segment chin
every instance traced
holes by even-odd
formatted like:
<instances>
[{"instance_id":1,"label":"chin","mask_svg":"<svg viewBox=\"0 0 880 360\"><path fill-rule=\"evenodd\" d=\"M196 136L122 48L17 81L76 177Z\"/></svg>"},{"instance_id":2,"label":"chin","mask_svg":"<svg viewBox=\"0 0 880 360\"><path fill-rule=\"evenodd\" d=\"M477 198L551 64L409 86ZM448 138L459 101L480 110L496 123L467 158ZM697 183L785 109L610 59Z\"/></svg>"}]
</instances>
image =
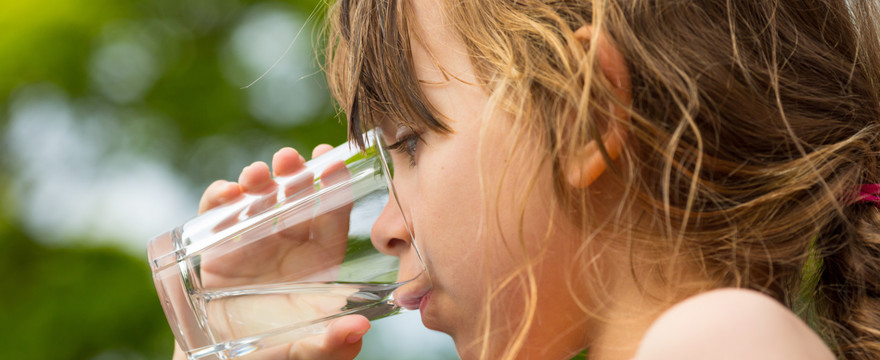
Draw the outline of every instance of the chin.
<instances>
[{"instance_id":1,"label":"chin","mask_svg":"<svg viewBox=\"0 0 880 360\"><path fill-rule=\"evenodd\" d=\"M455 339L458 332L458 328L462 325L457 326L454 317L455 312L440 311L436 307L422 310L420 312L422 324L428 329L445 333Z\"/></svg>"},{"instance_id":2,"label":"chin","mask_svg":"<svg viewBox=\"0 0 880 360\"><path fill-rule=\"evenodd\" d=\"M455 344L457 352L461 355L462 351L459 345L461 343L468 343L473 342L473 331L468 331L468 329L477 326L473 323L462 323L457 321L453 317L448 315L451 312L437 311L422 311L421 316L422 324L428 329L440 332L450 336ZM463 342L458 341L463 338Z\"/></svg>"},{"instance_id":3,"label":"chin","mask_svg":"<svg viewBox=\"0 0 880 360\"><path fill-rule=\"evenodd\" d=\"M468 343L473 342L474 330L477 326L479 320L479 316L475 315L471 317L466 316L462 317L461 314L465 313L461 309L445 307L442 296L437 296L436 290L428 298L425 302L421 304L420 313L422 324L428 329L444 333L450 336L456 344L457 351L461 354L462 350L459 346L459 338L463 339L464 343Z\"/></svg>"},{"instance_id":4,"label":"chin","mask_svg":"<svg viewBox=\"0 0 880 360\"><path fill-rule=\"evenodd\" d=\"M449 334L445 329L440 323L438 317L430 311L420 310L421 321L425 327L432 330L439 331Z\"/></svg>"}]
</instances>

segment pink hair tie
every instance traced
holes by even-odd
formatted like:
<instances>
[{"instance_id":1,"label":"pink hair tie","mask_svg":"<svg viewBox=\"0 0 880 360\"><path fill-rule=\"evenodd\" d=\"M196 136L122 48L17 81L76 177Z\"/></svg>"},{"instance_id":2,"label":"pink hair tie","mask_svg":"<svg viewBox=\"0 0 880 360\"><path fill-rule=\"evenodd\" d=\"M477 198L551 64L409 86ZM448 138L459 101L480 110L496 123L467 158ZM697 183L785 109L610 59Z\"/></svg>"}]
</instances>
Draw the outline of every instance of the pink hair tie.
<instances>
[{"instance_id":1,"label":"pink hair tie","mask_svg":"<svg viewBox=\"0 0 880 360\"><path fill-rule=\"evenodd\" d=\"M871 202L879 206L880 206L880 184L863 184L860 189L859 194L856 200L856 203L867 202Z\"/></svg>"}]
</instances>

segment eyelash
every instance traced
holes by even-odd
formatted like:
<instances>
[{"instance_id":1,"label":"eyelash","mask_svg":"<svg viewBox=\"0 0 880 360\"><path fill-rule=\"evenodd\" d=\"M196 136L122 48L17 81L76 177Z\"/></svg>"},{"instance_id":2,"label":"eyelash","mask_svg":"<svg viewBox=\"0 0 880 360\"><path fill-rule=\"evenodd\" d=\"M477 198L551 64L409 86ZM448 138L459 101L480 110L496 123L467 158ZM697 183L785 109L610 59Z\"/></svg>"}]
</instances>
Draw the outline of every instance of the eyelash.
<instances>
[{"instance_id":1,"label":"eyelash","mask_svg":"<svg viewBox=\"0 0 880 360\"><path fill-rule=\"evenodd\" d=\"M408 156L410 160L410 167L414 167L416 165L415 160L415 154L418 143L421 139L419 134L413 133L404 136L396 142L388 146L388 150L389 149Z\"/></svg>"}]
</instances>

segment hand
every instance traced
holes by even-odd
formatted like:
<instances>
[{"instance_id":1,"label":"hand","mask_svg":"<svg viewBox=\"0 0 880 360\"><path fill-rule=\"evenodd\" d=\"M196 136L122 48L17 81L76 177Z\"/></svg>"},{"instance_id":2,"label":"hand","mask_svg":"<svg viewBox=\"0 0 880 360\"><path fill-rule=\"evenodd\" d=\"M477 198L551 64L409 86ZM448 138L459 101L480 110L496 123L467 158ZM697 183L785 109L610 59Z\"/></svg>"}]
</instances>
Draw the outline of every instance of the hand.
<instances>
[{"instance_id":1,"label":"hand","mask_svg":"<svg viewBox=\"0 0 880 360\"><path fill-rule=\"evenodd\" d=\"M247 236L258 236L260 240L249 243L243 238L243 247L219 256L202 256L200 269L203 287L212 289L270 282L293 281L313 274L330 265L342 263L347 242L349 207L343 206L310 220L282 227L282 231ZM199 213L237 201L242 195L261 196L250 207L243 210L246 215L252 215L275 205L278 191L284 192L282 198L298 193L300 198L314 191L314 175L304 170L305 159L292 149L284 147L273 156L274 177L292 177L293 181L279 188L265 163L257 162L243 169L238 182L216 181L205 191L199 206ZM344 299L347 294L333 298L316 296L309 298L280 295L230 299L208 307L209 317L226 320L212 325L214 335L227 340L254 335L270 329L266 326L243 326L239 323L259 324L266 318L266 324L276 324L279 318L305 313L320 319L321 306L334 312L346 304ZM322 335L316 335L254 353L259 359L351 359L358 353L362 344L361 338L371 325L366 318L359 315L352 315L334 320ZM321 174L322 186L330 185L348 176L347 170L341 162L329 167ZM333 149L328 145L321 145L314 149L313 158ZM236 222L238 217L238 213L221 223L217 231ZM175 353L175 359L184 357L179 348ZM233 319L248 320L240 322Z\"/></svg>"},{"instance_id":2,"label":"hand","mask_svg":"<svg viewBox=\"0 0 880 360\"><path fill-rule=\"evenodd\" d=\"M350 206L344 206L311 219L311 210L298 213L306 219L281 219L276 221L285 222L279 232L268 226L243 236L250 238L236 240L246 245L220 256L208 254L201 259L201 271L202 283L206 288L227 287L284 281L299 281L342 262L347 244ZM261 197L248 208L241 210L248 216L258 213L276 204L277 192L283 192L282 199L297 193L297 198L303 198L314 192L313 174L304 170L305 159L290 147L278 151L273 158L274 177L288 177L293 180L282 188L273 180L267 165L262 162L256 162L242 170L238 183L220 180L213 183L205 192L200 203L200 213L236 200L244 194ZM321 175L322 185L326 186L339 181L349 175L342 161L327 168ZM235 213L214 230L218 231L237 222L239 213ZM315 147L313 158L333 149L328 144ZM324 278L333 277L333 274L324 274Z\"/></svg>"},{"instance_id":3,"label":"hand","mask_svg":"<svg viewBox=\"0 0 880 360\"><path fill-rule=\"evenodd\" d=\"M362 337L370 329L370 323L366 318L360 315L350 315L332 321L325 334L312 336L300 340L294 343L278 346L254 353L250 356L245 356L244 359L276 360L347 360L354 359L361 349L363 343ZM186 356L175 341L175 348L172 360L186 360Z\"/></svg>"}]
</instances>

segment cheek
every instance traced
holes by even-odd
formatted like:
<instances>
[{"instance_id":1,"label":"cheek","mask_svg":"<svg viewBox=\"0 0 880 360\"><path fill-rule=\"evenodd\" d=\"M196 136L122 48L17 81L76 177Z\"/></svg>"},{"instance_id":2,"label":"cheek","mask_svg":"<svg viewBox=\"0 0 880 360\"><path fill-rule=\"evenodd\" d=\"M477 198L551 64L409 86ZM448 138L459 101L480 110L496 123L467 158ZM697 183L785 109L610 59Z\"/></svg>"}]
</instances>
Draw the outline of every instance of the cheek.
<instances>
[{"instance_id":1,"label":"cheek","mask_svg":"<svg viewBox=\"0 0 880 360\"><path fill-rule=\"evenodd\" d=\"M419 179L416 193L418 204L418 213L413 215L422 221L416 225L421 233L418 237L424 237L431 242L430 246L438 250L456 251L460 254L473 252L471 247L464 245L475 240L480 215L479 211L480 203L479 187L470 158L448 153L432 153L433 158L429 158L419 165Z\"/></svg>"},{"instance_id":2,"label":"cheek","mask_svg":"<svg viewBox=\"0 0 880 360\"><path fill-rule=\"evenodd\" d=\"M523 206L518 200L516 187L523 186L515 171L508 172L505 180L501 182L501 173L507 166L506 149L483 152L491 154L483 158L482 169L478 167L476 142L466 140L459 142L435 147L423 153L417 165L418 179L414 188L415 202L413 217L416 236L427 257L440 272L439 276L449 273L466 273L468 278L455 280L471 281L477 274L484 274L488 270L494 274L502 275L518 264L507 254L505 242L512 244L518 240L518 233L520 210ZM533 214L524 220L526 228L539 228L530 222L547 218L539 215L548 213L529 208L528 212ZM484 266L487 262L492 266L488 269Z\"/></svg>"},{"instance_id":3,"label":"cheek","mask_svg":"<svg viewBox=\"0 0 880 360\"><path fill-rule=\"evenodd\" d=\"M558 220L559 213L554 204L555 197L550 161L542 161L542 150L526 138L514 138L505 136L510 132L497 128L491 128L484 139L481 152L483 210L486 217L484 235L489 251L490 268L494 278L505 278L528 262L533 261L536 255L545 254L546 246L551 242L563 242L557 231L561 224ZM507 124L506 119L495 119L494 124L502 125Z\"/></svg>"},{"instance_id":4,"label":"cheek","mask_svg":"<svg viewBox=\"0 0 880 360\"><path fill-rule=\"evenodd\" d=\"M417 166L418 179L414 194L417 205L413 209L413 220L418 245L430 270L436 287L455 298L460 305L481 303L478 298L482 293L481 287L485 285L484 276L485 272L483 256L486 252L484 240L480 232L480 223L482 215L480 189L472 148L459 143L444 143L442 147L438 144L421 157ZM460 149L467 149L467 153L461 153Z\"/></svg>"}]
</instances>

